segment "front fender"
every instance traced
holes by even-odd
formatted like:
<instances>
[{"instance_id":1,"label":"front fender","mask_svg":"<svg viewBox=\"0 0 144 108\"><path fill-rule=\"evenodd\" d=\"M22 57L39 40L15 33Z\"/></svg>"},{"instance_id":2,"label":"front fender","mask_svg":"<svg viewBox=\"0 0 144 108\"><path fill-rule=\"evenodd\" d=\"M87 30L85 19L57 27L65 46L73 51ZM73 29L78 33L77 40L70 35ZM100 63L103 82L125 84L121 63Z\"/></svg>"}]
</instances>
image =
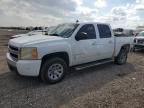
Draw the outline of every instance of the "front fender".
<instances>
[{"instance_id":1,"label":"front fender","mask_svg":"<svg viewBox=\"0 0 144 108\"><path fill-rule=\"evenodd\" d=\"M68 54L69 58L69 65L73 64L72 63L72 56L71 47L69 43L67 42L66 42L62 41L64 42L59 42L55 43L57 42L52 43L48 43L41 45L38 46L38 55L39 59L41 59L46 55L59 52L66 52Z\"/></svg>"}]
</instances>

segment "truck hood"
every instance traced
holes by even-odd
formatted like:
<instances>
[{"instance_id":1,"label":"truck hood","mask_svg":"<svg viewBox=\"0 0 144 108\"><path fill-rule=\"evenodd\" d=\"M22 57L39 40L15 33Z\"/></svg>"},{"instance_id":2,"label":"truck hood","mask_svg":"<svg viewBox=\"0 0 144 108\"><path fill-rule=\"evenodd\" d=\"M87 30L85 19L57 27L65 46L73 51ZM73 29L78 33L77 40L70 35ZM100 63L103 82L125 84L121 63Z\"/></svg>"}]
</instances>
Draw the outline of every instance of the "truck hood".
<instances>
[{"instance_id":1,"label":"truck hood","mask_svg":"<svg viewBox=\"0 0 144 108\"><path fill-rule=\"evenodd\" d=\"M16 38L24 36L27 36L27 34L20 34L12 36L12 38Z\"/></svg>"},{"instance_id":2,"label":"truck hood","mask_svg":"<svg viewBox=\"0 0 144 108\"><path fill-rule=\"evenodd\" d=\"M42 33L37 34L39 33L36 34L36 33L31 34L33 33L27 33L25 34L20 34L12 36L12 38L16 38L24 36L28 36L39 35L40 34L41 36Z\"/></svg>"},{"instance_id":3,"label":"truck hood","mask_svg":"<svg viewBox=\"0 0 144 108\"><path fill-rule=\"evenodd\" d=\"M26 45L35 44L45 42L49 42L59 40L63 40L64 38L56 36L41 35L35 35L33 36L27 36L16 38L10 40L9 43L11 45L19 47L22 47Z\"/></svg>"}]
</instances>

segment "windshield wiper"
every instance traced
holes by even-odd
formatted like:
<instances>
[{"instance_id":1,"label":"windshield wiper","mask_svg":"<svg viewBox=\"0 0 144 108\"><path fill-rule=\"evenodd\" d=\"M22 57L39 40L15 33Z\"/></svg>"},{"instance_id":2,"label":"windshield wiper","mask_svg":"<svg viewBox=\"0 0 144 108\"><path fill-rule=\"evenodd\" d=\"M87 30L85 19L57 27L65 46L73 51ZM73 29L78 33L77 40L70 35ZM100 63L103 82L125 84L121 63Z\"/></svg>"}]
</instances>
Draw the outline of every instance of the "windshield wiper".
<instances>
[{"instance_id":1,"label":"windshield wiper","mask_svg":"<svg viewBox=\"0 0 144 108\"><path fill-rule=\"evenodd\" d=\"M61 35L55 33L53 34L49 34L47 35L55 36L59 36Z\"/></svg>"}]
</instances>

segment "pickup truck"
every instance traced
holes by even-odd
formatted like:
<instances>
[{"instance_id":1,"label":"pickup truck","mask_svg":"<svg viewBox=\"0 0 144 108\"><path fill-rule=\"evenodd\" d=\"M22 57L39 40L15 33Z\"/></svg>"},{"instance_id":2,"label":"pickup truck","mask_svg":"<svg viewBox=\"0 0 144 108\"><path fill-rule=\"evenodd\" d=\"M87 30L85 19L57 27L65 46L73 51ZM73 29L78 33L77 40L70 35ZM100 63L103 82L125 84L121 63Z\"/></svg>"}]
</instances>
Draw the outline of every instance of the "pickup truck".
<instances>
[{"instance_id":1,"label":"pickup truck","mask_svg":"<svg viewBox=\"0 0 144 108\"><path fill-rule=\"evenodd\" d=\"M76 68L74 69L79 70L98 65L114 61L117 64L121 65L126 63L129 50L133 41L130 37L115 37L111 28L109 24L101 23L68 23L64 24L61 24L57 26L55 30L49 31L49 35L42 35L28 36L16 38L9 41L8 46L7 60L10 70L14 70L19 74L23 76L32 76L39 77L45 82L51 83L55 83L61 81L65 76L69 69L69 67Z\"/></svg>"},{"instance_id":2,"label":"pickup truck","mask_svg":"<svg viewBox=\"0 0 144 108\"><path fill-rule=\"evenodd\" d=\"M144 49L144 31L142 31L139 33L138 34L134 39L134 51L136 51L136 49Z\"/></svg>"}]
</instances>

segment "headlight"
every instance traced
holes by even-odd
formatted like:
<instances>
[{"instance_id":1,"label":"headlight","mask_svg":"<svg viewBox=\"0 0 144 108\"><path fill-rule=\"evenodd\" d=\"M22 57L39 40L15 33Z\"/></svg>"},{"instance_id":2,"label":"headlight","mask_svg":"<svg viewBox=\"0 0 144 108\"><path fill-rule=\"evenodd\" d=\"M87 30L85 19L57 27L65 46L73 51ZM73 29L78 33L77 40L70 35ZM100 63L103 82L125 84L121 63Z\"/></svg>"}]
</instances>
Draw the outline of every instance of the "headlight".
<instances>
[{"instance_id":1,"label":"headlight","mask_svg":"<svg viewBox=\"0 0 144 108\"><path fill-rule=\"evenodd\" d=\"M37 59L38 57L37 48L21 48L20 50L20 54L19 59L26 60L24 59L28 60Z\"/></svg>"}]
</instances>

